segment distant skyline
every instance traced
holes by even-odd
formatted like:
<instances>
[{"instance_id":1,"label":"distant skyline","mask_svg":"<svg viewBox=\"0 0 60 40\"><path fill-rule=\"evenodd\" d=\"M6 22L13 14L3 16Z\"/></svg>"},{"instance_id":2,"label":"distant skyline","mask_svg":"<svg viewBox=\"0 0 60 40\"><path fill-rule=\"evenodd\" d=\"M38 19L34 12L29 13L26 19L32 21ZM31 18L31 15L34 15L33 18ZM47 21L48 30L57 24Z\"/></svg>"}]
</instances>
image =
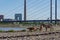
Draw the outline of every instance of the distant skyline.
<instances>
[{"instance_id":1,"label":"distant skyline","mask_svg":"<svg viewBox=\"0 0 60 40\"><path fill-rule=\"evenodd\" d=\"M50 5L50 0L27 0L27 19L36 19L34 20L41 19L46 19L50 17L49 12L50 12L49 7L50 9L49 5L50 7L49 3ZM24 15L23 16L24 12L24 8L23 10L24 6L24 0L0 0L0 15L4 15L5 18L10 18L14 19L14 15L20 13L21 13L23 17ZM60 0L56 0L58 1L58 19L60 19ZM55 1L53 0L53 20L55 15L54 16L55 11L54 13L55 4L54 6Z\"/></svg>"}]
</instances>

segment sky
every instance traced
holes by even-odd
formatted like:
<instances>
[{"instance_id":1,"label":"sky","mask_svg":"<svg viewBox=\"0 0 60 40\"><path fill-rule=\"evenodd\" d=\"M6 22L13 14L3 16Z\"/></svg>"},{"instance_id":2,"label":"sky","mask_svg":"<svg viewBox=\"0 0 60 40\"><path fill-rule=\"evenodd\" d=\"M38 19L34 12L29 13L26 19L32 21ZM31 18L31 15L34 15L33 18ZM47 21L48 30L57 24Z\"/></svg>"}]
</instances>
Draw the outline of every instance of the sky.
<instances>
[{"instance_id":1,"label":"sky","mask_svg":"<svg viewBox=\"0 0 60 40\"><path fill-rule=\"evenodd\" d=\"M49 8L50 4L50 0L27 0L27 20L37 20L46 19L50 17L50 6ZM0 0L0 15L4 15L5 20L7 18L15 19L14 18L15 14L20 14L18 13L22 14L22 18L24 19L24 14L23 16L24 12L24 0ZM60 9L60 7L59 3L60 5L60 0L58 0L58 19L60 19L60 11L59 13ZM55 15L54 16L55 13L54 11L55 5L54 6L55 2L54 1L56 0L53 0L53 7L52 5L53 11L53 20Z\"/></svg>"}]
</instances>

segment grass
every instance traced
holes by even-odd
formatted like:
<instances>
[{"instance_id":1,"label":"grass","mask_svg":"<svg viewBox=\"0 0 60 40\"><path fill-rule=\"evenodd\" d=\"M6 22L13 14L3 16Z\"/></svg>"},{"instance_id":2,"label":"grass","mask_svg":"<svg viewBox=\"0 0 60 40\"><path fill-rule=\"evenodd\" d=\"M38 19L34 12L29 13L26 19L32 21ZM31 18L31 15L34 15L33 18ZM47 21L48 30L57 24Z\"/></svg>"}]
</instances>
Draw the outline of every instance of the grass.
<instances>
[{"instance_id":1,"label":"grass","mask_svg":"<svg viewBox=\"0 0 60 40\"><path fill-rule=\"evenodd\" d=\"M0 30L0 32L5 32L2 30Z\"/></svg>"},{"instance_id":2,"label":"grass","mask_svg":"<svg viewBox=\"0 0 60 40\"><path fill-rule=\"evenodd\" d=\"M8 30L8 32L15 32L15 30Z\"/></svg>"},{"instance_id":3,"label":"grass","mask_svg":"<svg viewBox=\"0 0 60 40\"><path fill-rule=\"evenodd\" d=\"M0 32L15 32L15 30L7 30L9 31L0 30Z\"/></svg>"},{"instance_id":4,"label":"grass","mask_svg":"<svg viewBox=\"0 0 60 40\"><path fill-rule=\"evenodd\" d=\"M9 31L0 30L0 32L17 32L14 30L7 30ZM22 30L19 32L26 32L26 30Z\"/></svg>"},{"instance_id":5,"label":"grass","mask_svg":"<svg viewBox=\"0 0 60 40\"><path fill-rule=\"evenodd\" d=\"M21 24L25 26L26 25L39 25L43 23L45 23L45 24L49 22L19 22L19 26ZM8 25L13 24L15 23L9 22L0 22L0 25ZM55 25L54 21L52 24L54 24ZM60 23L58 23L56 24L60 24ZM16 24L18 23L17 21Z\"/></svg>"},{"instance_id":6,"label":"grass","mask_svg":"<svg viewBox=\"0 0 60 40\"><path fill-rule=\"evenodd\" d=\"M26 30L21 30L21 32L26 32Z\"/></svg>"}]
</instances>

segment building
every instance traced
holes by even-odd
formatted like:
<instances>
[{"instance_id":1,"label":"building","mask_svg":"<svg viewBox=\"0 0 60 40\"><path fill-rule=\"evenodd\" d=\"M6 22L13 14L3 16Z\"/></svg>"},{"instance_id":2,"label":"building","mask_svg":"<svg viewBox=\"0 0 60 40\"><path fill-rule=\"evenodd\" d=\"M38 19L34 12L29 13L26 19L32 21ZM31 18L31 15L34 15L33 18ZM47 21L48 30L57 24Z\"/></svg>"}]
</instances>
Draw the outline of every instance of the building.
<instances>
[{"instance_id":1,"label":"building","mask_svg":"<svg viewBox=\"0 0 60 40\"><path fill-rule=\"evenodd\" d=\"M0 21L3 21L4 17L4 15L0 15Z\"/></svg>"},{"instance_id":2,"label":"building","mask_svg":"<svg viewBox=\"0 0 60 40\"><path fill-rule=\"evenodd\" d=\"M18 21L22 21L22 14L15 14L15 20Z\"/></svg>"}]
</instances>

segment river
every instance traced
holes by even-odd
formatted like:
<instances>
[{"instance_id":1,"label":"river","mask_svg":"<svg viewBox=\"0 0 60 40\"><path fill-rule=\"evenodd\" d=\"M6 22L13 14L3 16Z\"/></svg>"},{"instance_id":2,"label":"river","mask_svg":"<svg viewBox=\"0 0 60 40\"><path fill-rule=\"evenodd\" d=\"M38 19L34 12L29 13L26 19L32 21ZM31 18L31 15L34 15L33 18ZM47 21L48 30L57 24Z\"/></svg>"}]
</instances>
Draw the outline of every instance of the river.
<instances>
[{"instance_id":1,"label":"river","mask_svg":"<svg viewBox=\"0 0 60 40\"><path fill-rule=\"evenodd\" d=\"M27 28L21 28L17 27L11 28L13 27L0 27L0 30L6 31L10 30L14 30L18 31L19 30L23 30Z\"/></svg>"}]
</instances>

